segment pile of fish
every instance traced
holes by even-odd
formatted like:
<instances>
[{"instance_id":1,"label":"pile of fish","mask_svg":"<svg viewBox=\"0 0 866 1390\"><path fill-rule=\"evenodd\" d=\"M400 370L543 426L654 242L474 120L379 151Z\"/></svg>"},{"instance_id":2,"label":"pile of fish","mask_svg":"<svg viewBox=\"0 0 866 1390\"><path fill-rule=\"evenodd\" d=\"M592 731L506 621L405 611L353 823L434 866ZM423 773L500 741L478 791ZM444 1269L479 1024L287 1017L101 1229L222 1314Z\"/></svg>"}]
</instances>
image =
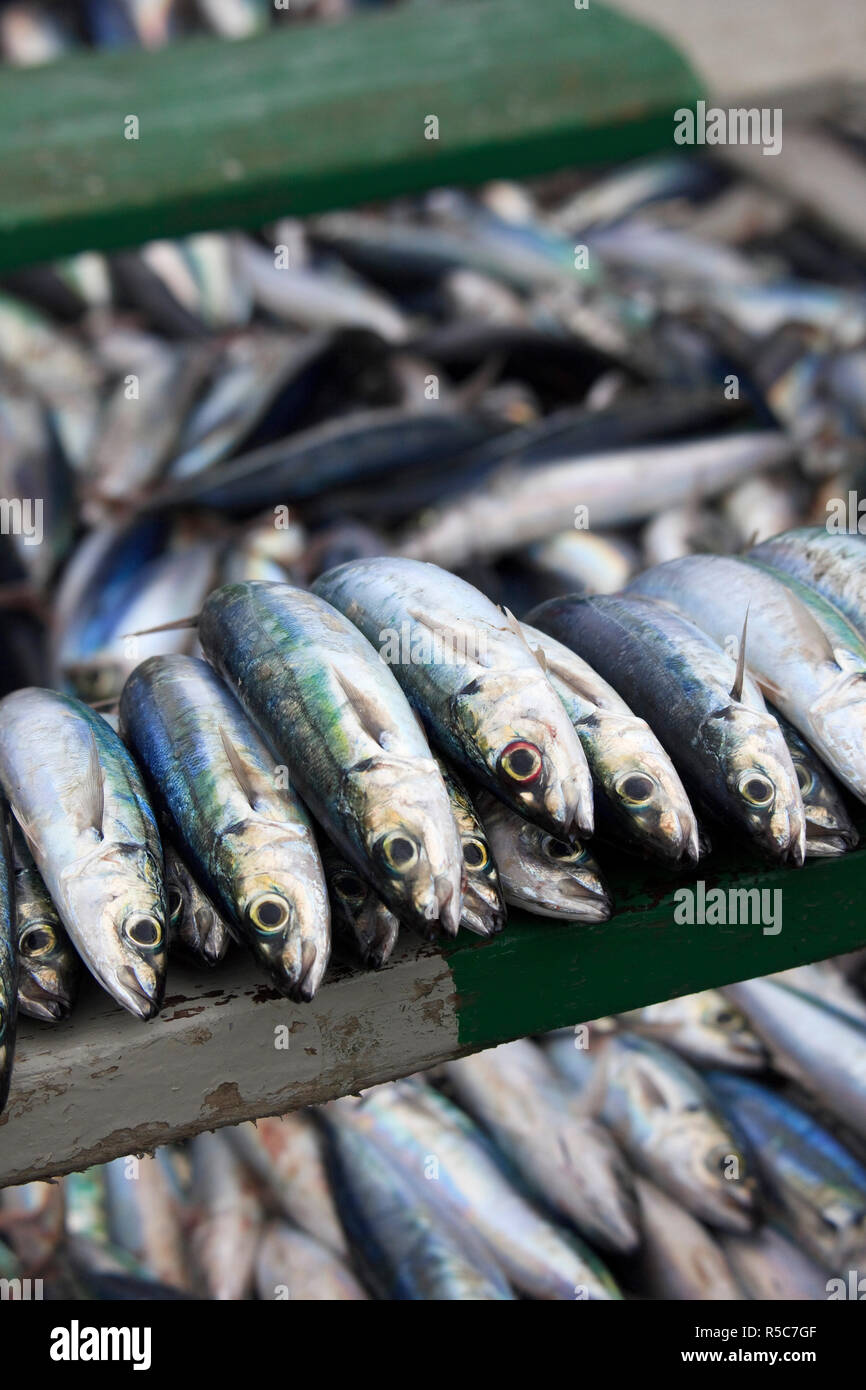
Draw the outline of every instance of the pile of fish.
<instances>
[{"instance_id":1,"label":"pile of fish","mask_svg":"<svg viewBox=\"0 0 866 1390\"><path fill-rule=\"evenodd\" d=\"M691 556L643 572L622 595L549 599L524 625L458 576L422 561L388 556L351 561L319 577L310 590L258 579L214 589L193 622L205 660L181 653L149 657L131 672L120 695L119 729L82 701L50 689L24 687L0 700L0 783L14 822L2 878L2 1074L9 1089L17 1003L40 1018L63 1017L71 1007L78 957L118 1002L145 1020L160 1010L170 946L206 965L221 959L232 937L246 945L280 990L295 1000L311 1000L330 960L332 904L338 942L363 966L383 966L402 925L428 940L456 935L461 925L486 938L504 927L507 903L571 921L599 922L611 915L612 899L586 837L676 866L708 851L707 823L779 862L842 852L858 838L839 784L866 800L866 542L807 527L763 543L746 557ZM745 610L753 638L729 656L727 633ZM763 701L762 688L775 698L781 723Z\"/></svg>"},{"instance_id":2,"label":"pile of fish","mask_svg":"<svg viewBox=\"0 0 866 1390\"><path fill-rule=\"evenodd\" d=\"M0 1277L41 1280L43 1297L346 1300L604 1300L626 1298L701 1300L811 1300L855 1298L866 1255L866 1095L861 1065L866 1039L863 953L679 999L533 1040L518 1041L320 1108L223 1130L140 1158L122 1158L53 1183L31 1183L0 1194Z\"/></svg>"}]
</instances>

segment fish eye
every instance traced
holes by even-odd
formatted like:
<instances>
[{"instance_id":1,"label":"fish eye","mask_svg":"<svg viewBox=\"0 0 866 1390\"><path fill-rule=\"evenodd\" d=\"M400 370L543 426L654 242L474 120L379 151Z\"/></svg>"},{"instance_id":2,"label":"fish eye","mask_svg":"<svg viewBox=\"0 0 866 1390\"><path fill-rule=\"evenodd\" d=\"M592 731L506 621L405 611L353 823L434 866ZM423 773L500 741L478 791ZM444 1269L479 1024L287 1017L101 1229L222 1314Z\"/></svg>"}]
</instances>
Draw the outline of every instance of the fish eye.
<instances>
[{"instance_id":1,"label":"fish eye","mask_svg":"<svg viewBox=\"0 0 866 1390\"><path fill-rule=\"evenodd\" d=\"M176 925L182 916L184 904L183 896L179 888L175 886L171 886L168 890L167 901L170 921L172 925Z\"/></svg>"},{"instance_id":2,"label":"fish eye","mask_svg":"<svg viewBox=\"0 0 866 1390\"><path fill-rule=\"evenodd\" d=\"M340 895L351 902L358 903L362 902L366 896L367 887L360 876L346 869L335 874L332 881L335 889Z\"/></svg>"},{"instance_id":3,"label":"fish eye","mask_svg":"<svg viewBox=\"0 0 866 1390\"><path fill-rule=\"evenodd\" d=\"M543 764L542 754L534 744L518 740L507 745L499 756L499 769L508 779L524 784L534 782L540 775Z\"/></svg>"},{"instance_id":4,"label":"fish eye","mask_svg":"<svg viewBox=\"0 0 866 1390\"><path fill-rule=\"evenodd\" d=\"M381 850L388 867L395 871L404 871L414 866L418 859L418 846L407 836L399 832L394 832L384 837L381 843Z\"/></svg>"},{"instance_id":5,"label":"fish eye","mask_svg":"<svg viewBox=\"0 0 866 1390\"><path fill-rule=\"evenodd\" d=\"M56 935L53 927L46 923L41 922L32 924L26 928L19 939L18 948L20 954L29 958L39 958L51 952L56 947Z\"/></svg>"},{"instance_id":6,"label":"fish eye","mask_svg":"<svg viewBox=\"0 0 866 1390\"><path fill-rule=\"evenodd\" d=\"M255 897L247 906L247 916L252 926L261 933L270 934L276 933L286 926L290 917L289 905L284 898L276 894L264 892Z\"/></svg>"},{"instance_id":7,"label":"fish eye","mask_svg":"<svg viewBox=\"0 0 866 1390\"><path fill-rule=\"evenodd\" d=\"M572 863L578 862L586 857L586 850L579 844L569 844L552 836L546 836L542 842L542 850L547 857L555 862Z\"/></svg>"},{"instance_id":8,"label":"fish eye","mask_svg":"<svg viewBox=\"0 0 866 1390\"><path fill-rule=\"evenodd\" d=\"M489 862L489 856L487 848L483 842L477 837L469 837L463 840L463 852L465 862L469 868L479 870L486 868Z\"/></svg>"},{"instance_id":9,"label":"fish eye","mask_svg":"<svg viewBox=\"0 0 866 1390\"><path fill-rule=\"evenodd\" d=\"M655 790L655 783L647 774L639 772L627 772L619 777L615 784L615 789L620 798L631 806L638 807L648 804Z\"/></svg>"},{"instance_id":10,"label":"fish eye","mask_svg":"<svg viewBox=\"0 0 866 1390\"><path fill-rule=\"evenodd\" d=\"M731 1010L721 1010L716 1013L714 1021L717 1026L726 1027L737 1024L739 1020L738 1016Z\"/></svg>"},{"instance_id":11,"label":"fish eye","mask_svg":"<svg viewBox=\"0 0 866 1390\"><path fill-rule=\"evenodd\" d=\"M798 783L802 795L805 796L812 792L815 784L815 778L811 769L801 762L795 760L794 765Z\"/></svg>"},{"instance_id":12,"label":"fish eye","mask_svg":"<svg viewBox=\"0 0 866 1390\"><path fill-rule=\"evenodd\" d=\"M775 788L770 779L758 771L745 771L740 777L737 785L740 793L750 805L759 809L766 809L772 805L775 797Z\"/></svg>"},{"instance_id":13,"label":"fish eye","mask_svg":"<svg viewBox=\"0 0 866 1390\"><path fill-rule=\"evenodd\" d=\"M137 914L130 917L124 922L122 930L124 935L131 944L141 949L153 950L161 945L163 937L163 930L162 925L156 917L145 914Z\"/></svg>"}]
</instances>

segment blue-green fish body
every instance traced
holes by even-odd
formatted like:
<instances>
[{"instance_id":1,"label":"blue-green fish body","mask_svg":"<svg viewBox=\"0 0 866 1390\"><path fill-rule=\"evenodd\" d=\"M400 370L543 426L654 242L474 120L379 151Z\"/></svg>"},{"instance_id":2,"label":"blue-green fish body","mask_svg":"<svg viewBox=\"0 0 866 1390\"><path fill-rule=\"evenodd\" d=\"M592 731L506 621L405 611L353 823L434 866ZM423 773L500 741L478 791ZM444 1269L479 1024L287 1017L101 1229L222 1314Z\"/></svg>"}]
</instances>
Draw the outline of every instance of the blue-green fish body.
<instances>
[{"instance_id":1,"label":"blue-green fish body","mask_svg":"<svg viewBox=\"0 0 866 1390\"><path fill-rule=\"evenodd\" d=\"M424 736L398 684L374 650L350 621L317 595L287 585L251 582L224 586L210 594L198 621L199 639L208 658L233 689L241 703L287 762L290 774L305 801L337 847L379 893L396 916L427 935L439 928L454 935L461 916L463 869L462 850L444 784Z\"/></svg>"},{"instance_id":2,"label":"blue-green fish body","mask_svg":"<svg viewBox=\"0 0 866 1390\"><path fill-rule=\"evenodd\" d=\"M302 1000L311 998L324 974L330 950L330 921L326 888L312 829L303 806L266 745L233 696L207 664L193 657L149 657L128 679L121 698L121 720L125 734L145 770L161 810L190 867L236 933L284 992Z\"/></svg>"}]
</instances>

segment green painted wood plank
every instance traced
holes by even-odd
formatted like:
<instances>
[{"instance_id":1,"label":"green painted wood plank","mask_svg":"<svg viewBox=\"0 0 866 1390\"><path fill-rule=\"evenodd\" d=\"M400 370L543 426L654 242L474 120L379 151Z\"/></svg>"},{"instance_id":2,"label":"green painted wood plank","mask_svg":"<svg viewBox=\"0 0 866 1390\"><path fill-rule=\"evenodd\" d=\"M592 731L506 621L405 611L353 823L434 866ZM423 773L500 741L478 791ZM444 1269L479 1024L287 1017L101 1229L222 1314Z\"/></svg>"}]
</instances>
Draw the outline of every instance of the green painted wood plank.
<instances>
[{"instance_id":1,"label":"green painted wood plank","mask_svg":"<svg viewBox=\"0 0 866 1390\"><path fill-rule=\"evenodd\" d=\"M0 1120L0 1185L58 1174L200 1132L317 1103L422 1069L470 1051L688 992L802 964L866 944L866 918L862 905L866 849L833 861L811 861L802 871L716 865L703 871L711 886L767 889L781 892L782 931L765 937L759 926L678 925L674 919L674 891L695 881L647 869L614 878L621 911L608 923L592 927L513 917L503 935L488 943L466 940L442 953L405 935L389 965L380 973L356 973L336 965L310 1005L296 1005L278 996L249 960L239 954L212 970L194 972L171 965L165 1007L156 1019L141 1024L90 982L72 1019L49 1029L23 1019L9 1102Z\"/></svg>"},{"instance_id":2,"label":"green painted wood plank","mask_svg":"<svg viewBox=\"0 0 866 1390\"><path fill-rule=\"evenodd\" d=\"M585 11L564 0L467 0L365 16L340 25L288 27L237 43L195 38L151 54L134 51L77 54L41 70L4 70L0 102L0 267L6 268L88 248L109 248L208 228L259 223L279 214L304 214L444 183L526 175L566 165L621 158L669 145L675 108L694 99L698 85L687 65L665 39L592 1ZM440 139L425 140L424 123L429 114L440 119ZM138 116L140 139L124 139L125 117Z\"/></svg>"},{"instance_id":3,"label":"green painted wood plank","mask_svg":"<svg viewBox=\"0 0 866 1390\"><path fill-rule=\"evenodd\" d=\"M866 945L866 914L862 895L866 876L866 848L835 859L809 860L802 869L764 867L725 855L698 874L675 878L660 870L636 869L609 875L617 900L617 914L606 924L565 927L553 921L527 917L509 922L509 930L480 949L465 944L447 953L458 993L460 1047L484 1048L529 1031L543 1031L822 959ZM677 889L694 889L700 877L710 889L756 889L776 894L781 913L781 931L765 935L761 926L747 923L721 925L677 923Z\"/></svg>"}]
</instances>

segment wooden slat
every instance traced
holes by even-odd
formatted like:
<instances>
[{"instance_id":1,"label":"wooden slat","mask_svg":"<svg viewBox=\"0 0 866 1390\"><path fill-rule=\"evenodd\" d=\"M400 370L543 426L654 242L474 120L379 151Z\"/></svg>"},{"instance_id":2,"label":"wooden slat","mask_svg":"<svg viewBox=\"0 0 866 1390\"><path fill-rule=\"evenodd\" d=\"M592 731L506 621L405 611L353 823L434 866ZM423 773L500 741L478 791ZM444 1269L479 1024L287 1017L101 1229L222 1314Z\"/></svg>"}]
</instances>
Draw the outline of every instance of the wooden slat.
<instances>
[{"instance_id":1,"label":"wooden slat","mask_svg":"<svg viewBox=\"0 0 866 1390\"><path fill-rule=\"evenodd\" d=\"M756 888L781 892L782 926L777 935L764 935L760 926L679 925L674 919L675 890L693 882L647 869L614 879L621 911L607 924L592 927L516 918L501 936L488 943L465 940L443 953L403 943L392 963L377 975L334 969L313 1004L298 1007L276 996L262 976L238 956L210 974L172 971L163 1014L146 1025L134 1020L93 986L70 1022L54 1028L28 1023L23 1028L11 1096L0 1122L0 1185L57 1174L209 1129L322 1101L512 1038L822 958L866 944L862 893L866 849L833 861L811 861L803 870L705 870L709 886Z\"/></svg>"},{"instance_id":2,"label":"wooden slat","mask_svg":"<svg viewBox=\"0 0 866 1390\"><path fill-rule=\"evenodd\" d=\"M285 27L239 43L193 38L152 54L133 51L77 54L41 70L3 70L0 131L0 269L89 248L108 248L209 228L256 224L280 214L302 214L449 182L522 176L564 165L625 157L671 144L673 108L695 98L696 85L689 68L665 39L592 1L587 10L576 10L570 0L469 0L439 7L407 7L337 25ZM425 140L423 123L430 114L440 118L440 140ZM139 140L124 139L124 120L138 116Z\"/></svg>"}]
</instances>

